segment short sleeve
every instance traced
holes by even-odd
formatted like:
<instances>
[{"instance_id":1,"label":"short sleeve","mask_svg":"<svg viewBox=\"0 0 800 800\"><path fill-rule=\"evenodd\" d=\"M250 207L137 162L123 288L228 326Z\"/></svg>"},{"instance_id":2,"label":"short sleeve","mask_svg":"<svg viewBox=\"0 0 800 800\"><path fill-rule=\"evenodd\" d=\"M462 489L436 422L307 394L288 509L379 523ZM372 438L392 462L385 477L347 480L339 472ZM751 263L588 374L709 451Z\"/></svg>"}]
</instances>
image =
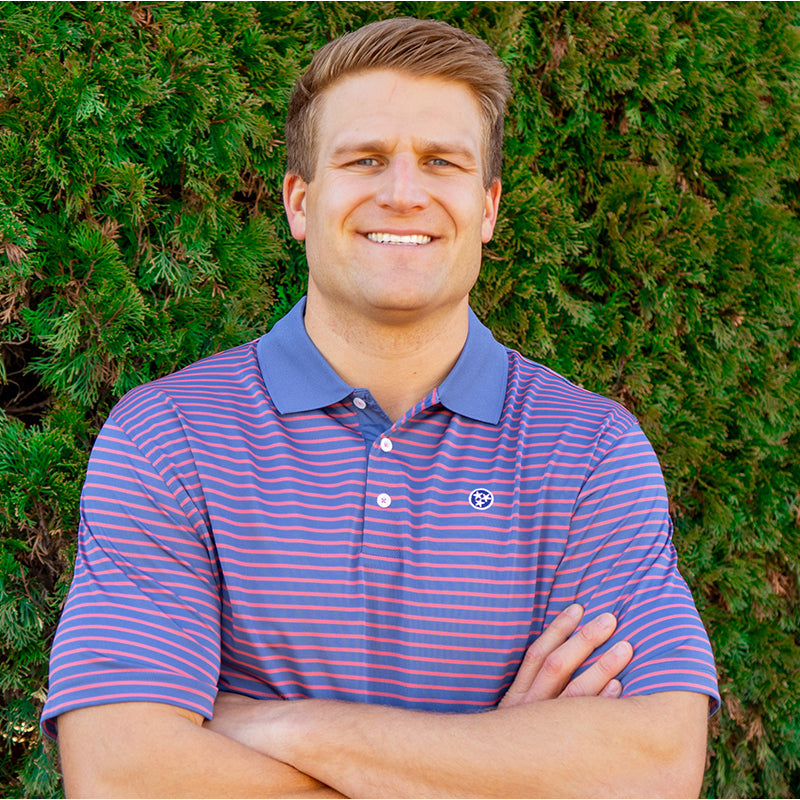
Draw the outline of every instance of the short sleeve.
<instances>
[{"instance_id":1,"label":"short sleeve","mask_svg":"<svg viewBox=\"0 0 800 800\"><path fill-rule=\"evenodd\" d=\"M623 696L645 695L663 691L691 691L709 695L711 714L720 706L715 665L710 643L687 585L679 571L663 477L655 452L636 423L619 435L604 435L597 448L593 463L573 509L568 542L553 585L548 606L548 621L572 602L580 602L586 610L585 621L609 610L619 622L613 638L580 669L586 668L617 641L628 640L634 648L633 660L619 676L623 686Z\"/></svg>"},{"instance_id":2,"label":"short sleeve","mask_svg":"<svg viewBox=\"0 0 800 800\"><path fill-rule=\"evenodd\" d=\"M161 702L182 707L210 718L217 689L220 665L220 594L217 562L188 447L182 444L180 426L171 423L172 412L167 401L151 395L151 430L142 424L134 437L113 413L94 446L81 499L78 549L74 576L51 654L49 691L42 719L44 733L56 737L56 719L61 713L81 707L131 701ZM169 454L147 444L159 438L171 442ZM182 460L180 472L173 466Z\"/></svg>"}]
</instances>

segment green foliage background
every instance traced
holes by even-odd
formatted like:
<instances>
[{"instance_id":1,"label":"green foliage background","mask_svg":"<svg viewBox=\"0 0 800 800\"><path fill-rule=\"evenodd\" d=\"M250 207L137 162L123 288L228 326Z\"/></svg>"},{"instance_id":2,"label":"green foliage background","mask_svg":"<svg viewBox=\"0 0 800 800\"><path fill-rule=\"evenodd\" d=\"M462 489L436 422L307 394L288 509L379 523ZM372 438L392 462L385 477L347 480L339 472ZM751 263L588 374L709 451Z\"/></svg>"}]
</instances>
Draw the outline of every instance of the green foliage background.
<instances>
[{"instance_id":1,"label":"green foliage background","mask_svg":"<svg viewBox=\"0 0 800 800\"><path fill-rule=\"evenodd\" d=\"M283 219L279 188L284 164L282 124L291 85L316 48L332 37L377 17L408 15L442 18L487 39L508 66L516 89L508 119L503 214L472 303L499 338L589 388L620 400L640 418L662 461L672 502L681 565L709 629L718 662L724 706L711 725L705 795L787 797L800 794L800 622L798 616L800 485L800 8L798 3L7 3L0 4L0 745L0 792L4 796L53 796L61 793L53 749L42 742L36 724L46 689L47 653L71 572L80 486L93 436L113 403L125 390L215 351L258 336L303 293L304 260Z\"/></svg>"}]
</instances>

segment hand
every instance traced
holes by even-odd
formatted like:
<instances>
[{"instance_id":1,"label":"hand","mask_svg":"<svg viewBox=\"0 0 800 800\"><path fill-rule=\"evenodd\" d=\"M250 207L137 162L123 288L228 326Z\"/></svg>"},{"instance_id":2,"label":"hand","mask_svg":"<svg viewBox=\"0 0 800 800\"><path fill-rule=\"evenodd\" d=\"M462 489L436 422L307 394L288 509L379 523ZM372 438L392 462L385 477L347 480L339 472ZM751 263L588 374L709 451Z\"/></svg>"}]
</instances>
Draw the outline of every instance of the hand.
<instances>
[{"instance_id":1,"label":"hand","mask_svg":"<svg viewBox=\"0 0 800 800\"><path fill-rule=\"evenodd\" d=\"M583 615L583 607L574 603L560 614L527 650L517 674L498 707L506 708L558 697L597 696L615 698L621 696L622 686L615 676L631 661L634 648L626 641L617 643L576 679L570 680L571 675L593 652L610 638L616 627L616 619L611 613L604 613L583 627L578 633L574 633Z\"/></svg>"},{"instance_id":2,"label":"hand","mask_svg":"<svg viewBox=\"0 0 800 800\"><path fill-rule=\"evenodd\" d=\"M215 701L213 719L204 721L203 726L265 755L270 755L271 743L270 737L274 736L273 723L288 712L290 704L277 699L273 700L262 700L234 693L219 692ZM290 794L283 786L277 788L277 794L269 794L271 787L265 787L265 793L259 796L318 798L344 798L342 794L304 773L303 784L299 790L293 789Z\"/></svg>"},{"instance_id":3,"label":"hand","mask_svg":"<svg viewBox=\"0 0 800 800\"><path fill-rule=\"evenodd\" d=\"M215 701L213 718L202 723L205 727L247 746L263 752L263 747L259 734L263 734L265 722L270 711L281 711L282 702L278 700L260 700L239 694L220 691Z\"/></svg>"}]
</instances>

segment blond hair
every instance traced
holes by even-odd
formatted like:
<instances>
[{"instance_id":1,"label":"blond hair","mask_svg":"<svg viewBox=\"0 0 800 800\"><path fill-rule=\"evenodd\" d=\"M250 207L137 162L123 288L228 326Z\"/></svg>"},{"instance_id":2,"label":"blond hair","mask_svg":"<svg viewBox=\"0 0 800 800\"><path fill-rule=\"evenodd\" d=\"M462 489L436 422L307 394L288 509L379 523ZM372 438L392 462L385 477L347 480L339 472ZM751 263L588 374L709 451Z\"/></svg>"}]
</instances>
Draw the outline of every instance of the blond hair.
<instances>
[{"instance_id":1,"label":"blond hair","mask_svg":"<svg viewBox=\"0 0 800 800\"><path fill-rule=\"evenodd\" d=\"M309 181L313 179L317 151L316 127L321 97L326 89L345 76L376 69L392 69L417 77L432 77L460 82L470 89L481 107L484 136L484 182L487 187L501 174L504 117L510 86L505 67L490 47L480 39L442 21L402 17L389 19L369 24L329 42L316 53L306 72L298 79L290 99L286 122L287 171Z\"/></svg>"}]
</instances>

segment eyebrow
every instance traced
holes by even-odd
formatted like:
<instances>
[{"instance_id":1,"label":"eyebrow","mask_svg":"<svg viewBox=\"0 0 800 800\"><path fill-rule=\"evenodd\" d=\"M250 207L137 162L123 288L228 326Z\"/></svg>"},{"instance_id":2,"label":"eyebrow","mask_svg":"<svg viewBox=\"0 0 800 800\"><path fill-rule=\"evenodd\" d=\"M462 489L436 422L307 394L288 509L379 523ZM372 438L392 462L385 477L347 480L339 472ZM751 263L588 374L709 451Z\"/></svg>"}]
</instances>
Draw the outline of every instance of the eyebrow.
<instances>
[{"instance_id":1,"label":"eyebrow","mask_svg":"<svg viewBox=\"0 0 800 800\"><path fill-rule=\"evenodd\" d=\"M437 153L460 156L475 164L479 161L479 155L472 151L469 147L453 142L429 140L419 140L414 147L425 154L433 154ZM344 141L332 151L331 156L337 158L354 153L386 153L390 148L387 140L362 140Z\"/></svg>"}]
</instances>

